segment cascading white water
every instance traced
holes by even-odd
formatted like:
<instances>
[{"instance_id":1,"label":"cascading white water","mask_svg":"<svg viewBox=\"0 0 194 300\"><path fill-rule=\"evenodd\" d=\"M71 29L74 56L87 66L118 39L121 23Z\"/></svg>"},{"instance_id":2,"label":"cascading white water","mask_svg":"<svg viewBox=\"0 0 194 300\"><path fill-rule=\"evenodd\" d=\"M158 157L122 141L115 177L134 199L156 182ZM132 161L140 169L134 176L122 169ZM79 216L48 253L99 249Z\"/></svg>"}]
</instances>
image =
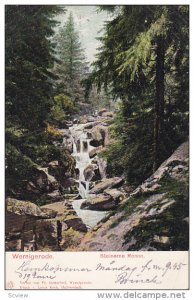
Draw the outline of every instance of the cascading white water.
<instances>
[{"instance_id":1,"label":"cascading white water","mask_svg":"<svg viewBox=\"0 0 194 300\"><path fill-rule=\"evenodd\" d=\"M84 127L83 123L78 125L74 125L71 127L69 129L71 133L73 145L73 151L72 156L74 156L76 161L76 167L79 171L79 180L78 178L79 186L79 193L82 199L78 200L74 200L72 204L74 209L79 217L80 217L89 229L93 228L96 224L106 216L108 212L104 211L96 211L81 209L81 205L85 200L89 198L89 191L90 179L86 180L84 175L84 171L91 163L93 159L90 160L89 153L94 147L90 145L91 138L89 139L86 132L84 132Z\"/></svg>"},{"instance_id":2,"label":"cascading white water","mask_svg":"<svg viewBox=\"0 0 194 300\"><path fill-rule=\"evenodd\" d=\"M91 141L88 137L86 132L83 131L83 125L73 125L70 129L72 135L73 141L73 151L72 156L74 156L76 161L76 167L79 171L79 192L80 196L84 199L88 199L89 188L89 184L90 184L89 180L86 180L84 174L84 170L91 164L92 160L91 158L90 160L89 154L90 150L94 148L90 145L90 141Z\"/></svg>"}]
</instances>

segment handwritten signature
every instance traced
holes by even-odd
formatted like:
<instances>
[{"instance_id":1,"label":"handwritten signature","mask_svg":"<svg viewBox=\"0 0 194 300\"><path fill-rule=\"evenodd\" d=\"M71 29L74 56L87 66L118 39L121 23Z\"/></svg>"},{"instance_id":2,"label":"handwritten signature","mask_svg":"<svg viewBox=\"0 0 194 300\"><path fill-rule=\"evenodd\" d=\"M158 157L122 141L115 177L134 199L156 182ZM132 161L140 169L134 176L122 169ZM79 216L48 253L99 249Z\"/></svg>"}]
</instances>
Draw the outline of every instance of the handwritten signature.
<instances>
[{"instance_id":1,"label":"handwritten signature","mask_svg":"<svg viewBox=\"0 0 194 300\"><path fill-rule=\"evenodd\" d=\"M188 264L167 262L166 264L162 265L154 264L152 260L148 260L145 265L144 263L140 268L140 273L134 274L132 273L134 272L123 272L116 275L116 278L115 283L123 284L132 283L145 283L162 284L162 280L158 277L164 278L170 270L176 271L180 271L183 267L187 265ZM152 275L149 279L148 276L152 274L153 274L154 271L154 275ZM132 278L132 274L136 276ZM146 276L142 278L142 274Z\"/></svg>"}]
</instances>

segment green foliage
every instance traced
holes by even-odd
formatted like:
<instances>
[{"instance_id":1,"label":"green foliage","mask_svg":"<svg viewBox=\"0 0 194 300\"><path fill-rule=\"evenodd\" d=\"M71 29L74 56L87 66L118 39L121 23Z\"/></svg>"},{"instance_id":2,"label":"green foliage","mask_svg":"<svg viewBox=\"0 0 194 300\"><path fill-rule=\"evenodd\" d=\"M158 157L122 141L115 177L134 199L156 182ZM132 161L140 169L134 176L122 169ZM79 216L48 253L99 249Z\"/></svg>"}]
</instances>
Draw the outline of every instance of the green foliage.
<instances>
[{"instance_id":1,"label":"green foliage","mask_svg":"<svg viewBox=\"0 0 194 300\"><path fill-rule=\"evenodd\" d=\"M56 142L62 142L62 136L59 131L47 124L54 104L53 98L54 94L53 86L55 77L50 71L53 67L55 59L54 54L54 45L52 39L54 32L54 28L58 23L53 19L57 14L63 11L62 7L51 5L9 5L5 7L5 26L6 32L5 51L6 55L5 59L6 75L5 81L6 95L6 158L6 194L11 194L18 195L24 199L26 194L26 183L34 180L37 175L37 164L46 167L51 160L58 160L61 165L61 169L63 173L71 168L72 162L68 154L56 146ZM69 113L72 109L70 100L64 97L61 101L62 108ZM29 199L33 201L38 199Z\"/></svg>"},{"instance_id":2,"label":"green foliage","mask_svg":"<svg viewBox=\"0 0 194 300\"><path fill-rule=\"evenodd\" d=\"M127 250L134 251L138 251L146 245L150 244L151 247L156 247L157 250L188 250L189 244L189 226L185 219L189 216L188 182L183 182L177 181L168 176L164 176L158 183L162 186L156 191L159 193L164 193L163 201L165 199L169 201L175 200L175 203L161 214L142 218L139 224L125 234L125 243L128 243L133 236L137 242ZM117 212L122 212L122 216L113 222L110 227L111 228L118 226L120 222L139 210L138 206L148 199L151 194L144 193L141 195L137 194L129 198L125 203L118 207ZM165 236L170 237L168 244L156 244L153 239L155 235L160 236ZM159 202L148 207L147 213L153 208L160 210L162 204Z\"/></svg>"},{"instance_id":3,"label":"green foliage","mask_svg":"<svg viewBox=\"0 0 194 300\"><path fill-rule=\"evenodd\" d=\"M172 251L181 250L188 250L189 246L189 228L188 223L184 220L188 217L189 213L188 184L183 183L175 180L169 177L165 178L164 177L160 183L162 186L160 192L165 192L165 199L174 200L176 202L167 210L157 216L154 216L153 223L151 217L147 219L146 218L142 219L138 227L129 232L125 236L125 240L126 244L130 239L132 235L137 239L137 243L129 249L133 251L138 250L151 241L150 246L157 247L157 250L174 250ZM165 236L170 237L169 244L155 244L153 238L155 235L160 236ZM149 207L149 211L150 209L153 207ZM157 205L154 207L157 208Z\"/></svg>"},{"instance_id":4,"label":"green foliage","mask_svg":"<svg viewBox=\"0 0 194 300\"><path fill-rule=\"evenodd\" d=\"M31 130L38 129L44 127L44 123L48 116L52 105L52 74L48 71L54 65L53 45L50 39L54 32L53 29L57 22L53 20L54 16L61 11L61 8L56 6L32 5L7 5L5 8L5 26L6 32L5 49L6 57L5 55L6 78L5 82L6 94L6 120L9 120Z\"/></svg>"},{"instance_id":5,"label":"green foliage","mask_svg":"<svg viewBox=\"0 0 194 300\"><path fill-rule=\"evenodd\" d=\"M114 16L111 21L106 22L104 29L104 36L100 39L102 43L93 66L93 72L88 79L88 83L96 84L99 89L110 89L114 99L120 99L122 104L115 120L115 124L111 134L115 141L108 148L104 154L108 161L108 173L116 175L123 173L130 184L139 184L155 170L160 164L165 159L176 149L179 144L187 139L188 133L188 105L189 101L188 74L189 63L188 56L188 28L189 24L188 7L179 5L173 6L125 6L114 8ZM119 156L119 161L114 158Z\"/></svg>"},{"instance_id":6,"label":"green foliage","mask_svg":"<svg viewBox=\"0 0 194 300\"><path fill-rule=\"evenodd\" d=\"M65 249L69 247L72 247L70 248L76 247L80 244L82 236L84 235L77 231L75 231L72 227L67 230L63 232L62 237L62 248Z\"/></svg>"},{"instance_id":7,"label":"green foliage","mask_svg":"<svg viewBox=\"0 0 194 300\"><path fill-rule=\"evenodd\" d=\"M64 26L60 28L55 38L57 45L56 51L57 61L55 64L54 71L58 78L56 86L58 93L66 95L75 103L79 101L84 101L84 91L81 85L81 80L85 75L88 70L87 63L84 55L84 51L81 46L78 32L76 31L72 13L71 12Z\"/></svg>"},{"instance_id":8,"label":"green foliage","mask_svg":"<svg viewBox=\"0 0 194 300\"><path fill-rule=\"evenodd\" d=\"M95 84L91 84L90 79L88 82L88 79L84 79L86 80L82 80L82 83L85 87L85 95L87 103L89 103L91 107L91 112L94 112L95 110L99 110L98 111L104 108L105 108L110 111L113 111L115 107L115 103L112 98L112 95L110 91L106 91L103 89L102 88L99 92Z\"/></svg>"},{"instance_id":9,"label":"green foliage","mask_svg":"<svg viewBox=\"0 0 194 300\"><path fill-rule=\"evenodd\" d=\"M6 169L5 173L6 179L6 192L10 192L9 191L10 188L17 189L22 186L24 181L28 180L33 176L35 163L34 165L34 163L29 157L25 155L18 149L14 146L7 142L5 150L6 159L5 163Z\"/></svg>"},{"instance_id":10,"label":"green foliage","mask_svg":"<svg viewBox=\"0 0 194 300\"><path fill-rule=\"evenodd\" d=\"M74 114L78 111L78 109L75 105L73 101L67 96L63 94L60 94L54 97L54 104L52 108L51 114L51 118L54 122L55 123L62 126L64 124L65 120L69 120L72 116Z\"/></svg>"}]
</instances>

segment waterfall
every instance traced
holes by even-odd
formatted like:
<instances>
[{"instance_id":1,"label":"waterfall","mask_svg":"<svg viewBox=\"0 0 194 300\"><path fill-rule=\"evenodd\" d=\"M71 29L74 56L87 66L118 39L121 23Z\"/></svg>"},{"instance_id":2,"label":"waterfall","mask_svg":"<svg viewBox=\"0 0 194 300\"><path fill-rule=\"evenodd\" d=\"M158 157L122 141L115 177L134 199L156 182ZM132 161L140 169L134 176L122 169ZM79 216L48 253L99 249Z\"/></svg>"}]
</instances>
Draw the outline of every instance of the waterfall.
<instances>
[{"instance_id":1,"label":"waterfall","mask_svg":"<svg viewBox=\"0 0 194 300\"><path fill-rule=\"evenodd\" d=\"M88 229L92 228L106 216L108 212L104 211L96 211L81 209L81 205L85 200L89 198L89 192L91 176L86 175L87 172L83 172L89 165L90 167L94 158L91 159L89 156L90 151L96 147L91 146L90 143L91 139L89 138L88 133L84 131L85 124L76 124L68 128L70 129L73 146L73 151L72 155L76 161L76 167L79 171L79 177L77 181L79 184L78 190L80 195L82 199L76 200L72 202L73 209L75 210L77 214L83 221L86 225ZM102 164L102 175L105 176L105 172ZM93 165L92 169L95 169L95 165Z\"/></svg>"},{"instance_id":2,"label":"waterfall","mask_svg":"<svg viewBox=\"0 0 194 300\"><path fill-rule=\"evenodd\" d=\"M78 179L79 184L79 188L78 188L80 196L84 199L88 198L89 191L89 187L90 183L89 180L86 180L84 174L84 170L91 164L92 160L91 158L90 160L89 154L90 150L94 148L94 147L90 145L90 143L91 139L88 138L87 133L83 131L82 125L78 125L76 124L69 128L71 132L73 141L73 150L72 157L73 155L76 161L76 167L79 171L79 181Z\"/></svg>"}]
</instances>

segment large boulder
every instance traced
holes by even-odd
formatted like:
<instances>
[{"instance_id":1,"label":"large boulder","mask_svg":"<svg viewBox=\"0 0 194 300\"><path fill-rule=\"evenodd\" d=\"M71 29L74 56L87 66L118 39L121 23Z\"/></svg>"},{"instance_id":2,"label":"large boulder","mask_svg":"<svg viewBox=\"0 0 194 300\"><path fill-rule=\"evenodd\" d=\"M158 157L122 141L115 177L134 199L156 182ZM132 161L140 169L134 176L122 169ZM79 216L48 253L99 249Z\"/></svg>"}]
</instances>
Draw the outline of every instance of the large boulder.
<instances>
[{"instance_id":1,"label":"large boulder","mask_svg":"<svg viewBox=\"0 0 194 300\"><path fill-rule=\"evenodd\" d=\"M89 151L89 156L90 158L94 158L97 154L97 148L94 148Z\"/></svg>"},{"instance_id":2,"label":"large boulder","mask_svg":"<svg viewBox=\"0 0 194 300\"><path fill-rule=\"evenodd\" d=\"M103 113L107 112L107 109L105 108L103 108L99 110L98 115L101 116L103 115Z\"/></svg>"},{"instance_id":3,"label":"large boulder","mask_svg":"<svg viewBox=\"0 0 194 300\"><path fill-rule=\"evenodd\" d=\"M73 152L73 141L70 130L69 129L64 132L63 133L64 135L63 140L62 147L67 150L71 153Z\"/></svg>"},{"instance_id":4,"label":"large boulder","mask_svg":"<svg viewBox=\"0 0 194 300\"><path fill-rule=\"evenodd\" d=\"M102 117L108 118L112 118L114 114L112 113L114 112L109 112L107 111L102 113Z\"/></svg>"},{"instance_id":5,"label":"large boulder","mask_svg":"<svg viewBox=\"0 0 194 300\"><path fill-rule=\"evenodd\" d=\"M49 208L41 208L41 209L43 213L45 218L52 219L56 217L57 215L57 211L54 210Z\"/></svg>"},{"instance_id":6,"label":"large boulder","mask_svg":"<svg viewBox=\"0 0 194 300\"><path fill-rule=\"evenodd\" d=\"M84 176L86 181L96 181L101 179L100 172L99 174L99 169L97 164L91 164L87 166L84 171Z\"/></svg>"},{"instance_id":7,"label":"large boulder","mask_svg":"<svg viewBox=\"0 0 194 300\"><path fill-rule=\"evenodd\" d=\"M73 215L70 215L64 219L64 221L68 228L72 228L73 230L83 232L87 232L87 228L85 224L83 223L82 219L77 216Z\"/></svg>"},{"instance_id":8,"label":"large boulder","mask_svg":"<svg viewBox=\"0 0 194 300\"><path fill-rule=\"evenodd\" d=\"M34 182L36 186L38 186L39 189L44 190L51 191L57 189L59 187L59 183L57 182L56 178L48 173L48 168L45 168L38 166L36 168L37 177L36 175L35 182Z\"/></svg>"},{"instance_id":9,"label":"large boulder","mask_svg":"<svg viewBox=\"0 0 194 300\"><path fill-rule=\"evenodd\" d=\"M91 194L99 194L103 192L105 190L109 188L109 189L115 187L119 187L124 182L123 178L119 177L114 177L112 178L108 178L104 179L100 182L95 185L90 191Z\"/></svg>"},{"instance_id":10,"label":"large boulder","mask_svg":"<svg viewBox=\"0 0 194 300\"><path fill-rule=\"evenodd\" d=\"M52 192L47 194L46 196L50 203L51 202L56 202L61 201L62 197L62 196L59 190L55 190Z\"/></svg>"},{"instance_id":11,"label":"large boulder","mask_svg":"<svg viewBox=\"0 0 194 300\"><path fill-rule=\"evenodd\" d=\"M55 210L45 207L40 208L40 207L33 203L29 201L25 201L19 200L12 198L8 197L6 200L6 212L20 216L30 216L38 218L52 218L56 217L57 213L56 210Z\"/></svg>"},{"instance_id":12,"label":"large boulder","mask_svg":"<svg viewBox=\"0 0 194 300\"><path fill-rule=\"evenodd\" d=\"M90 143L92 146L97 147L101 145L104 146L108 145L109 140L108 127L104 126L100 124L93 127L90 132L91 134L91 139L92 139Z\"/></svg>"},{"instance_id":13,"label":"large boulder","mask_svg":"<svg viewBox=\"0 0 194 300\"><path fill-rule=\"evenodd\" d=\"M51 219L49 220L38 220L36 223L36 231L37 239L38 249L45 248L45 247L51 250L57 250L57 246L58 240L62 234L62 233L68 229L68 227L65 222L57 220L58 219ZM30 232L26 232L25 235L26 240L30 239ZM60 231L59 229L60 226Z\"/></svg>"},{"instance_id":14,"label":"large boulder","mask_svg":"<svg viewBox=\"0 0 194 300\"><path fill-rule=\"evenodd\" d=\"M103 146L98 146L100 147L96 147L90 150L89 152L89 156L90 158L94 158L98 153L102 152L103 148Z\"/></svg>"},{"instance_id":15,"label":"large boulder","mask_svg":"<svg viewBox=\"0 0 194 300\"><path fill-rule=\"evenodd\" d=\"M183 181L183 182L188 180L187 176L184 175L188 173L188 161L189 143L185 142L166 160L164 161L152 176L151 176L130 195L134 195L133 196L140 194L157 192L157 190L161 188L160 180L164 178L166 175L169 176L175 180L179 181Z\"/></svg>"},{"instance_id":16,"label":"large boulder","mask_svg":"<svg viewBox=\"0 0 194 300\"><path fill-rule=\"evenodd\" d=\"M40 208L35 204L28 201L23 201L8 197L6 200L6 210L7 212L19 215L28 215L37 217L41 217L45 215L44 214Z\"/></svg>"},{"instance_id":17,"label":"large boulder","mask_svg":"<svg viewBox=\"0 0 194 300\"><path fill-rule=\"evenodd\" d=\"M97 195L93 195L87 200L81 203L81 209L85 209L101 211L106 211L111 210L117 207L118 203L118 201L112 198L110 195L99 194Z\"/></svg>"},{"instance_id":18,"label":"large boulder","mask_svg":"<svg viewBox=\"0 0 194 300\"><path fill-rule=\"evenodd\" d=\"M93 116L88 116L87 119L88 122L93 122L97 119Z\"/></svg>"},{"instance_id":19,"label":"large boulder","mask_svg":"<svg viewBox=\"0 0 194 300\"><path fill-rule=\"evenodd\" d=\"M106 174L107 162L101 157L97 157L97 163L100 175L102 179L106 178Z\"/></svg>"},{"instance_id":20,"label":"large boulder","mask_svg":"<svg viewBox=\"0 0 194 300\"><path fill-rule=\"evenodd\" d=\"M104 192L105 195L107 195L111 196L114 200L119 202L123 200L124 200L125 196L123 193L124 192L122 192L117 189L106 189Z\"/></svg>"},{"instance_id":21,"label":"large boulder","mask_svg":"<svg viewBox=\"0 0 194 300\"><path fill-rule=\"evenodd\" d=\"M24 201L15 199L10 197L6 199L5 207L6 205L6 225L5 227L6 235L10 237L14 233L19 233L32 230L36 225L36 221L42 219L50 219L56 216L57 212L55 210L51 209L42 209L35 204L28 201Z\"/></svg>"},{"instance_id":22,"label":"large boulder","mask_svg":"<svg viewBox=\"0 0 194 300\"><path fill-rule=\"evenodd\" d=\"M25 198L32 197L37 199L39 195L39 197L44 193L48 193L53 191L59 188L60 185L56 178L50 174L48 169L53 170L57 168L56 167L58 162L54 160L48 168L44 168L40 166L36 165L34 168L34 172L32 176L32 180L28 181L25 182L25 186L23 190L23 191L19 197L23 197Z\"/></svg>"},{"instance_id":23,"label":"large boulder","mask_svg":"<svg viewBox=\"0 0 194 300\"><path fill-rule=\"evenodd\" d=\"M92 166L91 164L87 166L84 170L84 176L86 181L91 181L94 176L95 176L95 171L94 173L95 168L93 164Z\"/></svg>"}]
</instances>

